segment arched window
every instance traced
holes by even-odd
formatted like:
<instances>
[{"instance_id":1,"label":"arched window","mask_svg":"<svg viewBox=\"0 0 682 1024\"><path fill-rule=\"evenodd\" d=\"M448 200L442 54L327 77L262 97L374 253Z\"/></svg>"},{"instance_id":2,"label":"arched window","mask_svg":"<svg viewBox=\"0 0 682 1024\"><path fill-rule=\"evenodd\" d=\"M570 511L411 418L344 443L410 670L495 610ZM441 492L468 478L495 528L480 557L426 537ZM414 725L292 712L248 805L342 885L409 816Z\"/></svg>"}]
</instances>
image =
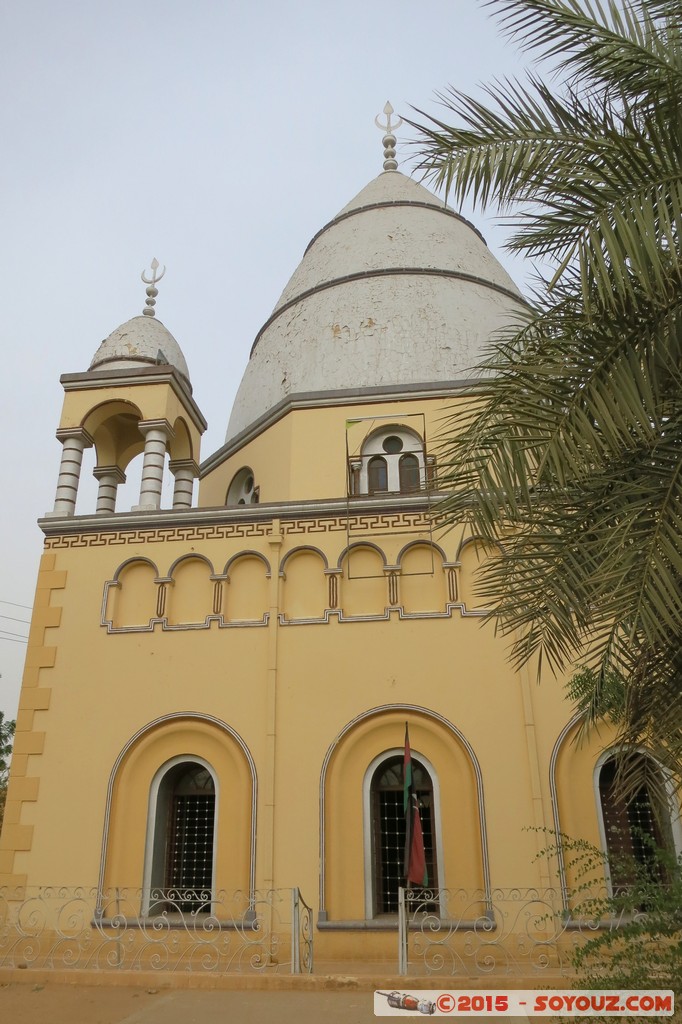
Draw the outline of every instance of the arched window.
<instances>
[{"instance_id":1,"label":"arched window","mask_svg":"<svg viewBox=\"0 0 682 1024\"><path fill-rule=\"evenodd\" d=\"M149 876L150 892L144 912L153 914L167 911L210 912L213 886L216 812L216 792L213 776L207 765L197 761L179 760L158 774L152 787L152 810L151 861Z\"/></svg>"},{"instance_id":2,"label":"arched window","mask_svg":"<svg viewBox=\"0 0 682 1024\"><path fill-rule=\"evenodd\" d=\"M358 455L350 459L352 493L357 494L413 492L426 488L426 464L423 439L415 432L405 427L396 425L372 433L366 438Z\"/></svg>"},{"instance_id":3,"label":"arched window","mask_svg":"<svg viewBox=\"0 0 682 1024\"><path fill-rule=\"evenodd\" d=\"M417 491L421 488L420 468L419 461L416 455L412 454L405 454L400 457L399 466L399 479L401 492L406 492Z\"/></svg>"},{"instance_id":4,"label":"arched window","mask_svg":"<svg viewBox=\"0 0 682 1024\"><path fill-rule=\"evenodd\" d=\"M387 464L385 458L379 456L375 456L369 460L367 471L369 493L384 491L388 490L388 481Z\"/></svg>"},{"instance_id":5,"label":"arched window","mask_svg":"<svg viewBox=\"0 0 682 1024\"><path fill-rule=\"evenodd\" d=\"M656 798L645 782L627 802L618 792L615 785L617 769L615 757L609 757L599 769L598 786L611 884L615 893L633 882L642 868L653 880L664 881L664 869L655 854L655 849L673 852L674 846L668 809L656 806ZM641 761L647 755L639 753L634 756ZM658 771L652 765L651 771Z\"/></svg>"},{"instance_id":6,"label":"arched window","mask_svg":"<svg viewBox=\"0 0 682 1024\"><path fill-rule=\"evenodd\" d=\"M369 797L372 850L372 869L373 915L394 914L398 912L398 889L405 884L404 873L405 819L403 807L403 754L382 760L374 770L371 777ZM429 885L437 886L436 839L434 788L428 769L412 754L414 783L419 803Z\"/></svg>"}]
</instances>

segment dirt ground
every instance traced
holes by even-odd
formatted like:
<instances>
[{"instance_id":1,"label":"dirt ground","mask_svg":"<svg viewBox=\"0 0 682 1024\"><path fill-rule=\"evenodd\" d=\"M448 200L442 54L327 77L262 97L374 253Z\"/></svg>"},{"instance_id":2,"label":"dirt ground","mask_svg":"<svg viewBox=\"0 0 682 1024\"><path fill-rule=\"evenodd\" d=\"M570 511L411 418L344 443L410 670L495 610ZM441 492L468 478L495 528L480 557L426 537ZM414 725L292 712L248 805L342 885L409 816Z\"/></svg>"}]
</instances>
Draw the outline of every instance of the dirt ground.
<instances>
[{"instance_id":1,"label":"dirt ground","mask_svg":"<svg viewBox=\"0 0 682 1024\"><path fill-rule=\"evenodd\" d=\"M154 988L102 985L0 982L0 1024L229 1024L361 1024L389 1018L374 1016L374 992L366 986L345 991L312 989L307 991L244 989L219 990ZM529 1024L551 1018L487 1017L449 1018L463 1024L473 1024L474 1020L498 1021L504 1024ZM654 1021L658 1024L681 1022L677 1013L674 1018L636 1018L641 1021ZM406 1014L404 1020L415 1020L421 1018Z\"/></svg>"},{"instance_id":2,"label":"dirt ground","mask_svg":"<svg viewBox=\"0 0 682 1024\"><path fill-rule=\"evenodd\" d=\"M373 996L371 992L314 992L163 990L99 986L41 985L10 984L0 987L0 1021L4 1024L226 1024L233 1021L242 1024L287 1024L291 1022L322 1022L326 1024L362 1024L377 1020L373 1012Z\"/></svg>"},{"instance_id":3,"label":"dirt ground","mask_svg":"<svg viewBox=\"0 0 682 1024\"><path fill-rule=\"evenodd\" d=\"M0 985L0 1023L5 1024L229 1024L364 1024L383 1019L374 1015L373 991L265 991L259 990L225 991L185 990L55 984L9 984ZM507 1024L528 1024L528 1018L497 1018ZM472 1019L458 1017L460 1024ZM405 1020L420 1019L407 1014Z\"/></svg>"}]
</instances>

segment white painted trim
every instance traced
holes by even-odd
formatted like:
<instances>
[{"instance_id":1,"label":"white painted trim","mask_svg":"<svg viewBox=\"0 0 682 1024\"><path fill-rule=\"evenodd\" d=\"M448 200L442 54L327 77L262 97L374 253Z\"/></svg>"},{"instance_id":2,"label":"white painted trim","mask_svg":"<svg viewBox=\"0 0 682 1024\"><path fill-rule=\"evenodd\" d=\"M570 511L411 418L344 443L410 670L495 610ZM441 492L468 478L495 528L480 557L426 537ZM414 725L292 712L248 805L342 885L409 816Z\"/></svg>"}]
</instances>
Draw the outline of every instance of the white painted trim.
<instances>
[{"instance_id":1,"label":"white painted trim","mask_svg":"<svg viewBox=\"0 0 682 1024\"><path fill-rule=\"evenodd\" d=\"M375 919L373 894L374 882L373 863L374 859L371 798L371 785L374 774L379 766L384 762L404 755L404 748L396 747L385 751L375 757L366 770L363 780L363 838L365 897L365 919L370 920ZM411 754L413 759L421 764L427 771L431 779L433 796L433 817L435 832L435 847L437 870L437 880L430 883L429 888L445 889L445 885L440 802L440 787L437 773L433 765L424 755L412 749ZM442 893L440 897L440 916L446 915Z\"/></svg>"},{"instance_id":2,"label":"white painted trim","mask_svg":"<svg viewBox=\"0 0 682 1024\"><path fill-rule=\"evenodd\" d=\"M399 467L402 456L409 454L416 456L419 466L420 490L426 489L426 466L424 454L424 439L414 430L399 424L390 424L373 431L364 440L359 458L360 464L359 495L369 495L368 470L370 461L377 457L383 458L386 464L387 474L387 487L385 491L373 492L377 494L401 493ZM403 442L403 447L398 453L387 453L383 447L385 439L396 436Z\"/></svg>"},{"instance_id":3,"label":"white painted trim","mask_svg":"<svg viewBox=\"0 0 682 1024\"><path fill-rule=\"evenodd\" d=\"M210 763L198 755L188 753L175 756L159 767L152 780L149 793L144 862L141 915L145 918L149 913L152 886L151 881L153 865L153 853L159 789L166 775L175 767L181 764L199 764L209 772L213 781L215 794L214 824L213 835L211 884L211 891L215 890L218 836L219 806L219 783L217 774Z\"/></svg>"}]
</instances>

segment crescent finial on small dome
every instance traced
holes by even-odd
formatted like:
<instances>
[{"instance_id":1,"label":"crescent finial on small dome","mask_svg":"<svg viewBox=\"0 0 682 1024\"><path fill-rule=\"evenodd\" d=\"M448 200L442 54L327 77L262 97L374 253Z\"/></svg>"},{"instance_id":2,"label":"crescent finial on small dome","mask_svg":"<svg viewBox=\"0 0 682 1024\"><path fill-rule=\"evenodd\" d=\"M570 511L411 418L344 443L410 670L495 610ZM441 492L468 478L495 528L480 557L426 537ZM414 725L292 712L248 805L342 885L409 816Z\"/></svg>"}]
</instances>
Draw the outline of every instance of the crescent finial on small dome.
<instances>
[{"instance_id":1,"label":"crescent finial on small dome","mask_svg":"<svg viewBox=\"0 0 682 1024\"><path fill-rule=\"evenodd\" d=\"M148 285L146 292L145 308L142 310L144 316L155 317L155 303L158 292L156 285L163 277L167 268L164 266L160 274L156 273L160 264L157 259L153 258L151 264L151 277L147 277L144 270L141 275L141 280Z\"/></svg>"},{"instance_id":2,"label":"crescent finial on small dome","mask_svg":"<svg viewBox=\"0 0 682 1024\"><path fill-rule=\"evenodd\" d=\"M403 119L399 116L396 123L392 123L391 116L395 111L388 100L383 109L383 112L386 116L386 123L380 123L378 115L375 119L375 125L386 133L382 140L384 148L384 158L383 169L386 171L393 170L397 170L398 164L396 158L396 139L394 131L403 124Z\"/></svg>"}]
</instances>

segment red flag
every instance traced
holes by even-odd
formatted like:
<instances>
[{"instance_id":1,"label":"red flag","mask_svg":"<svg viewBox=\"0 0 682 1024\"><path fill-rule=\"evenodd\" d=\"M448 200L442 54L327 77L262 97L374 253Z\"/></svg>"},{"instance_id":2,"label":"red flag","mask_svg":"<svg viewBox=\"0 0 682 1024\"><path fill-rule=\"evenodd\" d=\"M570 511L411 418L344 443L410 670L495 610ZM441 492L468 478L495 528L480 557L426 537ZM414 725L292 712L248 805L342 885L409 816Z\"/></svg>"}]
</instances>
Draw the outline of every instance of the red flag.
<instances>
[{"instance_id":1,"label":"red flag","mask_svg":"<svg viewBox=\"0 0 682 1024\"><path fill-rule=\"evenodd\" d=\"M406 828L406 834L404 858L404 875L408 884L412 884L423 887L428 886L428 877L419 808L414 783L408 729L406 722L404 758L404 808Z\"/></svg>"}]
</instances>

